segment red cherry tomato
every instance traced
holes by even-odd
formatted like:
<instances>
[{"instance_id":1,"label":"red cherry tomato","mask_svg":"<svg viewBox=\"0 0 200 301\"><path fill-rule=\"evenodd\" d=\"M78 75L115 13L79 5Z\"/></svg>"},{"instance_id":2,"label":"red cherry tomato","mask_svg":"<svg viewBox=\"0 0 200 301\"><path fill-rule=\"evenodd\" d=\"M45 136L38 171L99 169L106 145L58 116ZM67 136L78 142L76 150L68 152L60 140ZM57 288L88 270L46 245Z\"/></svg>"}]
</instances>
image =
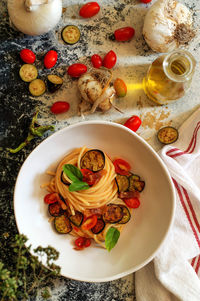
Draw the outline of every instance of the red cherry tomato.
<instances>
[{"instance_id":1,"label":"red cherry tomato","mask_svg":"<svg viewBox=\"0 0 200 301\"><path fill-rule=\"evenodd\" d=\"M85 182L90 186L94 185L96 181L96 178L95 173L94 173L88 169L81 169L81 173L83 174L83 181Z\"/></svg>"},{"instance_id":2,"label":"red cherry tomato","mask_svg":"<svg viewBox=\"0 0 200 301\"><path fill-rule=\"evenodd\" d=\"M68 111L70 107L70 104L68 102L62 101L58 101L54 103L51 107L51 109L50 109L53 114L58 114L63 113Z\"/></svg>"},{"instance_id":3,"label":"red cherry tomato","mask_svg":"<svg viewBox=\"0 0 200 301\"><path fill-rule=\"evenodd\" d=\"M24 62L28 64L33 64L35 61L36 57L32 50L28 49L24 49L20 51L20 56L23 62Z\"/></svg>"},{"instance_id":4,"label":"red cherry tomato","mask_svg":"<svg viewBox=\"0 0 200 301\"><path fill-rule=\"evenodd\" d=\"M88 238L82 237L80 237L75 240L75 244L78 249L83 249L90 246L91 244L91 240Z\"/></svg>"},{"instance_id":5,"label":"red cherry tomato","mask_svg":"<svg viewBox=\"0 0 200 301\"><path fill-rule=\"evenodd\" d=\"M128 175L131 168L130 164L126 161L122 159L118 158L120 159L116 159L113 161L113 165L114 163L116 173L122 175Z\"/></svg>"},{"instance_id":6,"label":"red cherry tomato","mask_svg":"<svg viewBox=\"0 0 200 301\"><path fill-rule=\"evenodd\" d=\"M116 93L116 94L118 97L122 97L126 96L127 92L127 87L125 83L122 79L118 78L114 81L114 86Z\"/></svg>"},{"instance_id":7,"label":"red cherry tomato","mask_svg":"<svg viewBox=\"0 0 200 301\"><path fill-rule=\"evenodd\" d=\"M108 52L105 56L103 60L103 66L109 69L113 68L115 66L117 59L117 57L114 51L113 52L112 50Z\"/></svg>"},{"instance_id":8,"label":"red cherry tomato","mask_svg":"<svg viewBox=\"0 0 200 301\"><path fill-rule=\"evenodd\" d=\"M100 68L102 65L102 58L97 54L95 54L91 57L91 61L94 68Z\"/></svg>"},{"instance_id":9,"label":"red cherry tomato","mask_svg":"<svg viewBox=\"0 0 200 301\"><path fill-rule=\"evenodd\" d=\"M153 0L140 0L140 2L147 4L145 3L149 3Z\"/></svg>"},{"instance_id":10,"label":"red cherry tomato","mask_svg":"<svg viewBox=\"0 0 200 301\"><path fill-rule=\"evenodd\" d=\"M44 201L46 204L50 204L54 203L58 201L57 198L57 193L50 193L46 195L45 194Z\"/></svg>"},{"instance_id":11,"label":"red cherry tomato","mask_svg":"<svg viewBox=\"0 0 200 301\"><path fill-rule=\"evenodd\" d=\"M95 226L97 222L97 216L95 215L91 215L93 216L90 216L87 218L86 219L83 223L81 227L82 227L83 230L89 230Z\"/></svg>"},{"instance_id":12,"label":"red cherry tomato","mask_svg":"<svg viewBox=\"0 0 200 301\"><path fill-rule=\"evenodd\" d=\"M123 200L129 208L138 208L140 206L140 202L138 198L136 197L128 199L123 199Z\"/></svg>"},{"instance_id":13,"label":"red cherry tomato","mask_svg":"<svg viewBox=\"0 0 200 301\"><path fill-rule=\"evenodd\" d=\"M44 64L45 68L49 69L55 66L55 65L57 61L58 55L56 51L52 50L51 50L47 52L44 58Z\"/></svg>"},{"instance_id":14,"label":"red cherry tomato","mask_svg":"<svg viewBox=\"0 0 200 301\"><path fill-rule=\"evenodd\" d=\"M86 72L87 72L87 66L83 64L77 63L75 63L68 67L67 73L71 76L77 78L79 77Z\"/></svg>"},{"instance_id":15,"label":"red cherry tomato","mask_svg":"<svg viewBox=\"0 0 200 301\"><path fill-rule=\"evenodd\" d=\"M134 115L128 119L124 124L124 126L128 127L130 129L135 132L137 131L141 124L142 123L140 118L138 116Z\"/></svg>"},{"instance_id":16,"label":"red cherry tomato","mask_svg":"<svg viewBox=\"0 0 200 301\"><path fill-rule=\"evenodd\" d=\"M125 27L115 30L114 35L115 36L115 40L120 41L128 41L134 36L135 32L134 28L130 27Z\"/></svg>"},{"instance_id":17,"label":"red cherry tomato","mask_svg":"<svg viewBox=\"0 0 200 301\"><path fill-rule=\"evenodd\" d=\"M89 2L87 3L81 7L80 12L79 10L79 15L84 18L88 18L92 17L98 13L100 9L100 7L98 3L96 2Z\"/></svg>"}]
</instances>

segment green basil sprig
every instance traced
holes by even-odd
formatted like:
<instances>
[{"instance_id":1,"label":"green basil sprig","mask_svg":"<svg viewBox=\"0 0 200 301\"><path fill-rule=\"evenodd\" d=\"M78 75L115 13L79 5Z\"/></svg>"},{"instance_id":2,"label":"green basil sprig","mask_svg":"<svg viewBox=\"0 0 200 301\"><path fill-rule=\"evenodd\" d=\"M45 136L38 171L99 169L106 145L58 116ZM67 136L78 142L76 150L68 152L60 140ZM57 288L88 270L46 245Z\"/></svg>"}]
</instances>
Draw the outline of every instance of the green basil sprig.
<instances>
[{"instance_id":1,"label":"green basil sprig","mask_svg":"<svg viewBox=\"0 0 200 301\"><path fill-rule=\"evenodd\" d=\"M106 248L108 251L112 251L111 250L116 244L120 236L120 232L117 228L113 227L111 227L106 234L105 243Z\"/></svg>"},{"instance_id":2,"label":"green basil sprig","mask_svg":"<svg viewBox=\"0 0 200 301\"><path fill-rule=\"evenodd\" d=\"M80 170L75 166L71 164L65 164L63 167L63 171L72 182L69 187L69 191L77 191L89 189L90 187L87 183L82 181L83 180L83 176Z\"/></svg>"}]
</instances>

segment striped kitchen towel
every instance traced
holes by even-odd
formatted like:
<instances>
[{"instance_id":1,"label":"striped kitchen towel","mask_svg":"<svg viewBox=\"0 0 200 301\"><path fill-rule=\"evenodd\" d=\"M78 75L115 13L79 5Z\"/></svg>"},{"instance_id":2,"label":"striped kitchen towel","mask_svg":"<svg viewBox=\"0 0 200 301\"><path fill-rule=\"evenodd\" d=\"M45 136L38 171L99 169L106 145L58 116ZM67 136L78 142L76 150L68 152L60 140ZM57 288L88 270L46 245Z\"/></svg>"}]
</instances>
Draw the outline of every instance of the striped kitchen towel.
<instances>
[{"instance_id":1,"label":"striped kitchen towel","mask_svg":"<svg viewBox=\"0 0 200 301\"><path fill-rule=\"evenodd\" d=\"M159 153L167 167L173 180L176 191L176 206L175 219L171 231L162 247L157 254L153 261L140 270L136 272L135 279L137 301L200 301L200 108L179 128L179 139L174 143L164 147Z\"/></svg>"}]
</instances>

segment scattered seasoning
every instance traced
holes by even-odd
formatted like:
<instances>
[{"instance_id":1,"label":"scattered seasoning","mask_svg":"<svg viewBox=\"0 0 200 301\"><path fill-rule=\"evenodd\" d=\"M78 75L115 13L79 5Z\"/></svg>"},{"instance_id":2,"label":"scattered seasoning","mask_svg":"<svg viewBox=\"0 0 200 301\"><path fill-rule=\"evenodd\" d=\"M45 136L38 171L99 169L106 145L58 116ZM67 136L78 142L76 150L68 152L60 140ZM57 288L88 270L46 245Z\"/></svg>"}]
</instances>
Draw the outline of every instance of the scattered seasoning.
<instances>
[{"instance_id":1,"label":"scattered seasoning","mask_svg":"<svg viewBox=\"0 0 200 301\"><path fill-rule=\"evenodd\" d=\"M174 36L174 37L179 43L180 44L186 44L190 41L195 37L195 32L189 25L182 23L180 24L178 24L175 31Z\"/></svg>"}]
</instances>

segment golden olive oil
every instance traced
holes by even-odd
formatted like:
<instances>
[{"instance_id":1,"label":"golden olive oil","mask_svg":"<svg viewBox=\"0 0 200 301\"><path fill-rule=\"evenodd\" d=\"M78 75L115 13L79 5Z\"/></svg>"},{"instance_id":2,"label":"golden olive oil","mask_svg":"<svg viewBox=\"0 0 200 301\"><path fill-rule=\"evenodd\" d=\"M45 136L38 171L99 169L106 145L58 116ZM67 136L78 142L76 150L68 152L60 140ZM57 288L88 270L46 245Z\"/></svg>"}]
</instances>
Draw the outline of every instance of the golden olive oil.
<instances>
[{"instance_id":1,"label":"golden olive oil","mask_svg":"<svg viewBox=\"0 0 200 301\"><path fill-rule=\"evenodd\" d=\"M185 52L180 51L178 52L174 52L166 56L166 55L161 56L154 61L151 65L146 76L143 81L143 85L145 93L150 99L159 104L165 104L183 97L188 88L189 88L192 77L194 70L195 62L193 58L185 56Z\"/></svg>"}]
</instances>

